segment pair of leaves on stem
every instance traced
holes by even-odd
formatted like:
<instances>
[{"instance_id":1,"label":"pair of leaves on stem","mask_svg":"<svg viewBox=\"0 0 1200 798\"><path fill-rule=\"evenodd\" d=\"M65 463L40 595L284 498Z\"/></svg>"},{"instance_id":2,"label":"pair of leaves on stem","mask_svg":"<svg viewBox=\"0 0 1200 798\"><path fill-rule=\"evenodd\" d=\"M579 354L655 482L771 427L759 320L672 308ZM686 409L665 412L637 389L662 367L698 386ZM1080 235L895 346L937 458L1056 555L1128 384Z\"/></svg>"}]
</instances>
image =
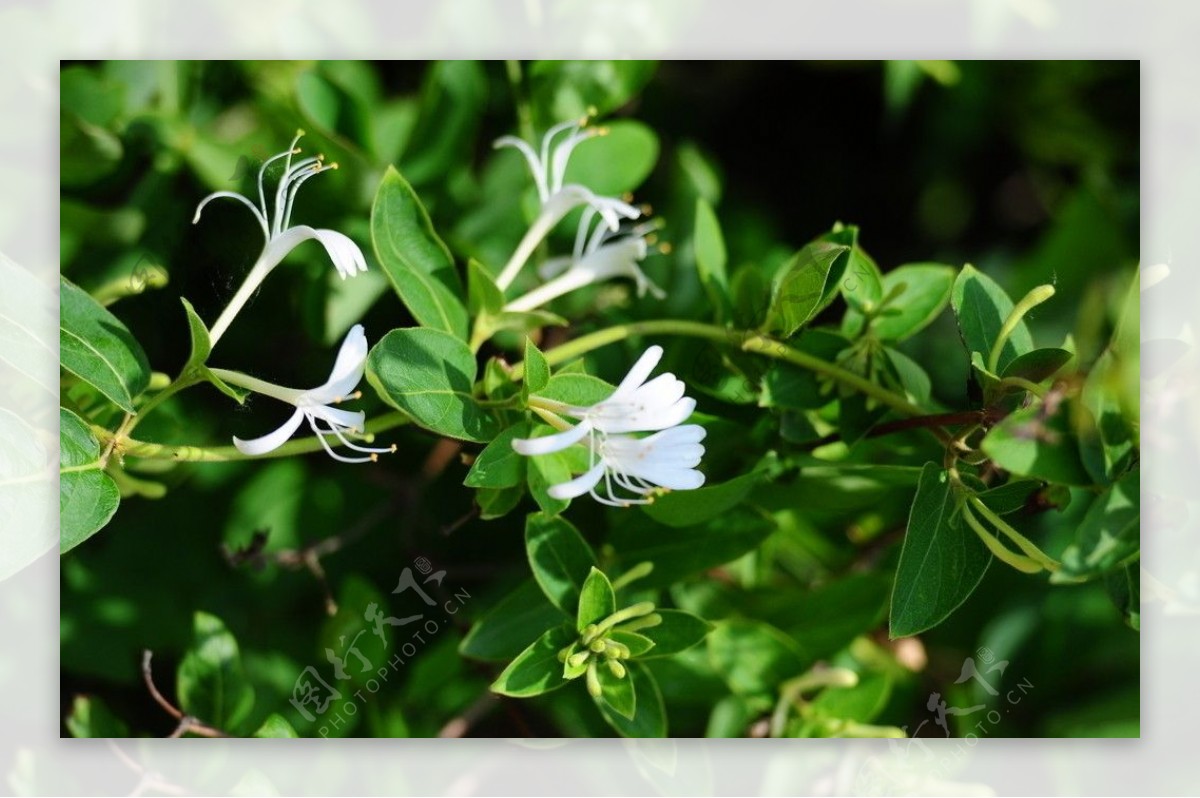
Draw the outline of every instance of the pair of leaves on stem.
<instances>
[{"instance_id":1,"label":"pair of leaves on stem","mask_svg":"<svg viewBox=\"0 0 1200 798\"><path fill-rule=\"evenodd\" d=\"M617 611L616 592L607 576L597 568L595 554L576 529L563 519L535 513L528 518L526 528L526 548L534 578L554 611L542 613L535 619L548 625L536 640L517 655L491 686L495 692L516 697L531 697L564 687L568 682L560 652L578 642L586 627L603 622ZM638 661L649 658L671 656L701 642L711 627L702 619L680 610L654 609L661 623L634 631L623 631L618 624L609 634L628 649L631 657L623 662L625 676L618 676L603 664L595 669L601 689L595 700L603 716L620 735L635 737L664 737L668 727L662 697L653 677ZM496 632L478 625L464 641L461 650L468 655L481 648L479 638ZM511 606L499 605L491 615L504 621L503 609L512 613L507 620L516 622L515 601ZM521 621L531 620L527 611Z\"/></svg>"}]
</instances>

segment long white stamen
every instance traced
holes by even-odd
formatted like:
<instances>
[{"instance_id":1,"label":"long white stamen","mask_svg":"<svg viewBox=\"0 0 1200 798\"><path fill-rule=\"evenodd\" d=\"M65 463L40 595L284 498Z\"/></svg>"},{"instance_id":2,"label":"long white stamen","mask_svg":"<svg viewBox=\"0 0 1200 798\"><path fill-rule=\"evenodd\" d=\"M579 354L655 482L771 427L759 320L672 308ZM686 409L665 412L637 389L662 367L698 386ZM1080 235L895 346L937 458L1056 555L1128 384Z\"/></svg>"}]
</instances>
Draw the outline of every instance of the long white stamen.
<instances>
[{"instance_id":1,"label":"long white stamen","mask_svg":"<svg viewBox=\"0 0 1200 798\"><path fill-rule=\"evenodd\" d=\"M290 219L296 195L300 186L309 179L323 172L337 169L337 163L311 167L309 171L295 178L289 187L288 195L284 210L284 216L282 225L282 229L286 229L290 227Z\"/></svg>"},{"instance_id":2,"label":"long white stamen","mask_svg":"<svg viewBox=\"0 0 1200 798\"><path fill-rule=\"evenodd\" d=\"M571 129L577 129L579 125L578 120L571 120L554 126L547 131L543 138L540 155L540 165L548 186L549 185L551 158L551 147L555 138L564 131Z\"/></svg>"},{"instance_id":3,"label":"long white stamen","mask_svg":"<svg viewBox=\"0 0 1200 798\"><path fill-rule=\"evenodd\" d=\"M337 425L327 421L332 431L344 445L353 450L368 453L391 453L395 451L394 447L368 447L359 445L348 439Z\"/></svg>"},{"instance_id":4,"label":"long white stamen","mask_svg":"<svg viewBox=\"0 0 1200 798\"><path fill-rule=\"evenodd\" d=\"M589 205L582 213L576 236L573 252L575 261L581 260L585 253L585 245L589 228L596 214L596 210L594 206Z\"/></svg>"},{"instance_id":5,"label":"long white stamen","mask_svg":"<svg viewBox=\"0 0 1200 798\"><path fill-rule=\"evenodd\" d=\"M550 183L552 191L561 190L569 158L573 150L580 143L602 132L596 129L587 129L582 131L574 133L555 148L552 161L552 177Z\"/></svg>"},{"instance_id":6,"label":"long white stamen","mask_svg":"<svg viewBox=\"0 0 1200 798\"><path fill-rule=\"evenodd\" d=\"M209 195L200 202L194 215L193 224L198 223L203 210L210 201L219 198L229 198L237 200L242 203L252 212L259 223L267 240L270 240L270 232L266 218L253 203L243 195L230 191L220 191Z\"/></svg>"},{"instance_id":7,"label":"long white stamen","mask_svg":"<svg viewBox=\"0 0 1200 798\"><path fill-rule=\"evenodd\" d=\"M298 135L288 150L277 154L265 160L258 171L257 184L261 208L263 216L269 216L270 214L266 204L264 186L264 180L266 171L270 164L281 159L286 158L289 166L293 155L299 152L295 145L299 139Z\"/></svg>"},{"instance_id":8,"label":"long white stamen","mask_svg":"<svg viewBox=\"0 0 1200 798\"><path fill-rule=\"evenodd\" d=\"M356 458L352 458L341 455L335 452L330 446L325 436L332 433L321 430L314 416L308 416L310 426L318 438L326 452L334 459L341 462L352 463L356 463L371 462L371 457Z\"/></svg>"},{"instance_id":9,"label":"long white stamen","mask_svg":"<svg viewBox=\"0 0 1200 798\"><path fill-rule=\"evenodd\" d=\"M307 169L320 162L320 157L309 157L301 160L288 168L278 182L275 194L273 225L274 235L279 235L284 228L283 220L285 200L288 188L297 175L301 174Z\"/></svg>"}]
</instances>

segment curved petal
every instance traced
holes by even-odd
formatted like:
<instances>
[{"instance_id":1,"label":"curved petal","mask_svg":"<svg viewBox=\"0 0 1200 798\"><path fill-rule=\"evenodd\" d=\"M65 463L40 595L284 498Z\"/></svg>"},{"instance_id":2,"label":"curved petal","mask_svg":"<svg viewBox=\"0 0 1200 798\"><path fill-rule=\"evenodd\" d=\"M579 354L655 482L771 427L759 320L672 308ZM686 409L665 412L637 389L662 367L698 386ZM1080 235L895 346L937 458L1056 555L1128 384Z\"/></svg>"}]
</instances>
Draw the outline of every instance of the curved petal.
<instances>
[{"instance_id":1,"label":"curved petal","mask_svg":"<svg viewBox=\"0 0 1200 798\"><path fill-rule=\"evenodd\" d=\"M610 401L631 392L643 384L661 359L663 354L663 348L658 345L653 345L646 350L630 370L607 401Z\"/></svg>"},{"instance_id":2,"label":"curved petal","mask_svg":"<svg viewBox=\"0 0 1200 798\"><path fill-rule=\"evenodd\" d=\"M512 443L513 449L520 454L528 456L546 454L560 451L582 440L592 429L592 425L588 421L583 421L571 429L552 435L529 439L514 439Z\"/></svg>"},{"instance_id":3,"label":"curved petal","mask_svg":"<svg viewBox=\"0 0 1200 798\"><path fill-rule=\"evenodd\" d=\"M515 136L507 135L496 139L493 146L497 148L506 147L514 147L524 156L534 179L541 201L545 202L548 197L548 190L546 170L539 157L530 144Z\"/></svg>"},{"instance_id":4,"label":"curved petal","mask_svg":"<svg viewBox=\"0 0 1200 798\"><path fill-rule=\"evenodd\" d=\"M567 482L558 484L550 487L547 492L550 497L561 500L571 499L587 493L595 487L603 476L605 467L604 463L600 462L583 474Z\"/></svg>"},{"instance_id":5,"label":"curved petal","mask_svg":"<svg viewBox=\"0 0 1200 798\"><path fill-rule=\"evenodd\" d=\"M305 408L310 416L321 419L333 427L339 427L355 431L361 431L365 424L365 413L361 411L347 411L323 405Z\"/></svg>"},{"instance_id":6,"label":"curved petal","mask_svg":"<svg viewBox=\"0 0 1200 798\"><path fill-rule=\"evenodd\" d=\"M317 404L326 404L342 399L351 393L361 381L369 348L363 325L355 324L344 338L329 378L325 384L309 392Z\"/></svg>"},{"instance_id":7,"label":"curved petal","mask_svg":"<svg viewBox=\"0 0 1200 798\"><path fill-rule=\"evenodd\" d=\"M233 442L238 451L246 455L255 456L265 454L277 448L287 441L300 425L304 418L305 414L303 410L297 409L287 421L273 432L255 439L245 440L233 436Z\"/></svg>"},{"instance_id":8,"label":"curved petal","mask_svg":"<svg viewBox=\"0 0 1200 798\"><path fill-rule=\"evenodd\" d=\"M313 229L312 234L325 248L342 279L353 276L358 272L367 272L367 266L363 254L357 244L347 236L337 231L325 229Z\"/></svg>"},{"instance_id":9,"label":"curved petal","mask_svg":"<svg viewBox=\"0 0 1200 798\"><path fill-rule=\"evenodd\" d=\"M219 198L228 198L238 200L249 208L259 223L266 238L271 239L267 221L261 210L249 199L240 193L229 191L219 191L208 195L200 201L194 214L193 225L199 221L202 211L210 201Z\"/></svg>"}]
</instances>

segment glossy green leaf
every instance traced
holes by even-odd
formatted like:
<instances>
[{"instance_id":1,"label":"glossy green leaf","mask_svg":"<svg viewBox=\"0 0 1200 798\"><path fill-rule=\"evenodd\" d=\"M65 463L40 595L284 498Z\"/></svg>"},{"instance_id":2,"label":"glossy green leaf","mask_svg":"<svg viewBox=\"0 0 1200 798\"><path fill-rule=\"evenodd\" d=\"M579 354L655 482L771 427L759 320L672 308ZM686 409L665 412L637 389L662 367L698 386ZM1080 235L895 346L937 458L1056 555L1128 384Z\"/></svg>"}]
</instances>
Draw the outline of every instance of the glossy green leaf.
<instances>
[{"instance_id":1,"label":"glossy green leaf","mask_svg":"<svg viewBox=\"0 0 1200 798\"><path fill-rule=\"evenodd\" d=\"M1140 630L1140 608L1141 604L1140 587L1140 563L1136 562L1117 568L1105 578L1105 586L1114 604L1121 613L1126 624L1135 630Z\"/></svg>"},{"instance_id":2,"label":"glossy green leaf","mask_svg":"<svg viewBox=\"0 0 1200 798\"><path fill-rule=\"evenodd\" d=\"M761 544L776 529L772 522L757 514L736 508L724 515L699 525L683 528L667 527L645 518L643 523L637 523L631 518L613 529L610 540L620 562L631 565L646 561L653 562L654 570L637 584L649 586L668 585L681 578L703 572L736 559Z\"/></svg>"},{"instance_id":3,"label":"glossy green leaf","mask_svg":"<svg viewBox=\"0 0 1200 798\"><path fill-rule=\"evenodd\" d=\"M673 655L699 644L713 628L708 622L690 613L681 610L659 609L655 613L661 617L663 623L641 630L641 634L653 641L654 646L644 657L660 657Z\"/></svg>"},{"instance_id":4,"label":"glossy green leaf","mask_svg":"<svg viewBox=\"0 0 1200 798\"><path fill-rule=\"evenodd\" d=\"M523 483L526 477L526 459L514 450L512 444L514 439L528 437L530 425L525 420L503 430L484 448L476 458L464 481L464 485L475 488L488 488L495 489L515 487Z\"/></svg>"},{"instance_id":5,"label":"glossy green leaf","mask_svg":"<svg viewBox=\"0 0 1200 798\"><path fill-rule=\"evenodd\" d=\"M516 508L525 494L524 484L512 487L497 489L481 488L476 491L476 502L480 509L480 518L485 521L503 517Z\"/></svg>"},{"instance_id":6,"label":"glossy green leaf","mask_svg":"<svg viewBox=\"0 0 1200 798\"><path fill-rule=\"evenodd\" d=\"M497 603L475 622L459 646L459 651L463 656L485 660L509 660L521 652L529 640L535 639L552 627L563 624L562 611L550 603L538 584L532 579L527 579Z\"/></svg>"},{"instance_id":7,"label":"glossy green leaf","mask_svg":"<svg viewBox=\"0 0 1200 798\"><path fill-rule=\"evenodd\" d=\"M73 413L60 407L60 552L65 553L90 537L107 524L117 509L120 499L119 491L114 481L102 469L100 464L101 446L85 422Z\"/></svg>"},{"instance_id":8,"label":"glossy green leaf","mask_svg":"<svg viewBox=\"0 0 1200 798\"><path fill-rule=\"evenodd\" d=\"M1066 408L1044 419L1040 404L1016 410L992 428L981 442L982 451L999 467L1014 474L1069 485L1090 485L1092 481L1080 458L1078 443L1069 428Z\"/></svg>"},{"instance_id":9,"label":"glossy green leaf","mask_svg":"<svg viewBox=\"0 0 1200 798\"><path fill-rule=\"evenodd\" d=\"M611 615L616 611L614 590L611 583L605 574L593 566L590 570L579 593L576 629L581 632L590 624L598 623Z\"/></svg>"},{"instance_id":10,"label":"glossy green leaf","mask_svg":"<svg viewBox=\"0 0 1200 798\"><path fill-rule=\"evenodd\" d=\"M1012 360L1003 370L1001 377L1018 377L1035 383L1039 383L1055 375L1074 357L1073 353L1067 350L1058 348L1042 348L1027 352Z\"/></svg>"},{"instance_id":11,"label":"glossy green leaf","mask_svg":"<svg viewBox=\"0 0 1200 798\"><path fill-rule=\"evenodd\" d=\"M754 263L745 263L736 269L730 283L734 327L745 329L751 329L763 326L770 320L770 313L772 306L772 288L759 265Z\"/></svg>"},{"instance_id":12,"label":"glossy green leaf","mask_svg":"<svg viewBox=\"0 0 1200 798\"><path fill-rule=\"evenodd\" d=\"M468 305L469 313L473 316L477 316L482 313L495 314L500 312L504 304L504 294L497 285L493 276L482 263L473 258L468 261L467 278Z\"/></svg>"},{"instance_id":13,"label":"glossy green leaf","mask_svg":"<svg viewBox=\"0 0 1200 798\"><path fill-rule=\"evenodd\" d=\"M981 491L977 495L987 506L998 514L1002 515L1018 511L1025 507L1030 499L1042 486L1041 481L1026 479L1013 479L1003 485Z\"/></svg>"},{"instance_id":14,"label":"glossy green leaf","mask_svg":"<svg viewBox=\"0 0 1200 798\"><path fill-rule=\"evenodd\" d=\"M609 724L622 736L628 738L663 738L667 736L668 730L666 710L661 691L656 680L646 667L636 662L626 662L627 676L636 695L637 708L633 718L628 719L615 712L603 702L598 703L601 713Z\"/></svg>"},{"instance_id":15,"label":"glossy green leaf","mask_svg":"<svg viewBox=\"0 0 1200 798\"><path fill-rule=\"evenodd\" d=\"M627 647L630 651L630 656L634 658L642 657L652 650L656 642L644 633L624 631L618 627L608 633L608 638ZM664 612L659 609L659 613Z\"/></svg>"},{"instance_id":16,"label":"glossy green leaf","mask_svg":"<svg viewBox=\"0 0 1200 798\"><path fill-rule=\"evenodd\" d=\"M576 640L576 634L568 625L559 625L547 631L518 655L489 687L493 692L515 697L527 697L541 694L560 688L568 683L562 676L562 663L558 658L558 652Z\"/></svg>"},{"instance_id":17,"label":"glossy green leaf","mask_svg":"<svg viewBox=\"0 0 1200 798\"><path fill-rule=\"evenodd\" d=\"M599 115L606 115L631 100L652 77L658 65L653 61L621 60L540 60L527 65L533 103L542 117L539 121L545 127L561 122L582 117L594 108Z\"/></svg>"},{"instance_id":18,"label":"glossy green leaf","mask_svg":"<svg viewBox=\"0 0 1200 798\"><path fill-rule=\"evenodd\" d=\"M551 375L550 368L543 354L533 342L527 338L525 346L523 363L525 368L522 386L522 397L527 402L530 395L543 391L548 385Z\"/></svg>"},{"instance_id":19,"label":"glossy green leaf","mask_svg":"<svg viewBox=\"0 0 1200 798\"><path fill-rule=\"evenodd\" d=\"M950 300L957 270L950 266L931 263L916 263L903 265L884 274L881 283L882 293L885 298L897 291L901 291L872 323L872 332L880 339L891 342L899 342L916 334L933 322L942 312ZM847 319L858 316L857 310L847 310Z\"/></svg>"},{"instance_id":20,"label":"glossy green leaf","mask_svg":"<svg viewBox=\"0 0 1200 798\"><path fill-rule=\"evenodd\" d=\"M929 462L924 467L912 505L893 588L890 617L890 634L892 638L914 635L940 624L974 592L991 562L992 555L957 512L957 501L947 471Z\"/></svg>"},{"instance_id":21,"label":"glossy green leaf","mask_svg":"<svg viewBox=\"0 0 1200 798\"><path fill-rule=\"evenodd\" d=\"M253 738L298 738L299 734L285 718L275 712L268 716L254 733Z\"/></svg>"},{"instance_id":22,"label":"glossy green leaf","mask_svg":"<svg viewBox=\"0 0 1200 798\"><path fill-rule=\"evenodd\" d=\"M78 695L73 700L71 712L65 720L65 725L72 736L76 738L121 738L129 736L128 728L125 723L115 716L102 700L94 696Z\"/></svg>"},{"instance_id":23,"label":"glossy green leaf","mask_svg":"<svg viewBox=\"0 0 1200 798\"><path fill-rule=\"evenodd\" d=\"M208 724L234 734L239 724L247 718L254 704L254 690L245 676L237 641L219 618L203 612L195 612L192 643L178 667L177 692L182 710Z\"/></svg>"},{"instance_id":24,"label":"glossy green leaf","mask_svg":"<svg viewBox=\"0 0 1200 798\"><path fill-rule=\"evenodd\" d=\"M443 331L425 328L404 328L390 331L369 352L366 369L367 380L387 403L409 414L415 423L435 433L460 440L489 441L497 434L499 425L495 418L477 403L473 396L476 367L475 356L463 341Z\"/></svg>"},{"instance_id":25,"label":"glossy green leaf","mask_svg":"<svg viewBox=\"0 0 1200 798\"><path fill-rule=\"evenodd\" d=\"M811 710L814 715L824 718L865 723L873 722L885 708L892 693L892 678L883 674L866 675L854 687L836 688L832 687L824 689L811 703Z\"/></svg>"},{"instance_id":26,"label":"glossy green leaf","mask_svg":"<svg viewBox=\"0 0 1200 798\"><path fill-rule=\"evenodd\" d=\"M150 369L144 351L123 323L80 288L60 276L60 361L63 368L96 388L119 407L129 413L134 412L133 400L144 391L149 381Z\"/></svg>"},{"instance_id":27,"label":"glossy green leaf","mask_svg":"<svg viewBox=\"0 0 1200 798\"><path fill-rule=\"evenodd\" d=\"M1062 554L1063 576L1091 577L1107 571L1136 555L1140 548L1140 469L1135 468L1094 499L1086 514L1076 529L1074 540Z\"/></svg>"},{"instance_id":28,"label":"glossy green leaf","mask_svg":"<svg viewBox=\"0 0 1200 798\"><path fill-rule=\"evenodd\" d=\"M985 363L1004 323L1014 308L1014 304L1005 291L993 280L970 265L965 265L953 283L951 301L958 323L960 333L968 352L978 352L983 355ZM1024 318L1016 326L1002 349L997 367L1001 372L1017 357L1033 350L1033 341Z\"/></svg>"},{"instance_id":29,"label":"glossy green leaf","mask_svg":"<svg viewBox=\"0 0 1200 798\"><path fill-rule=\"evenodd\" d=\"M630 721L634 719L636 711L636 688L633 680L627 671L624 676L619 677L615 675L606 663L597 663L596 672L601 688L601 694L597 700L598 705Z\"/></svg>"},{"instance_id":30,"label":"glossy green leaf","mask_svg":"<svg viewBox=\"0 0 1200 798\"><path fill-rule=\"evenodd\" d=\"M672 492L659 497L651 504L642 506L645 513L656 521L670 527L686 527L703 523L726 513L745 499L754 487L765 475L765 471L757 470L724 482L692 490Z\"/></svg>"},{"instance_id":31,"label":"glossy green leaf","mask_svg":"<svg viewBox=\"0 0 1200 798\"><path fill-rule=\"evenodd\" d=\"M565 519L535 513L528 516L525 527L526 552L534 577L550 601L568 615L574 616L580 601L580 593L596 563L595 554L577 529Z\"/></svg>"},{"instance_id":32,"label":"glossy green leaf","mask_svg":"<svg viewBox=\"0 0 1200 798\"><path fill-rule=\"evenodd\" d=\"M603 127L605 134L594 136L580 143L572 153L564 178L564 184L580 184L600 195L617 196L636 190L651 172L658 158L659 147L657 135L646 125L638 121L625 119L606 123Z\"/></svg>"},{"instance_id":33,"label":"glossy green leaf","mask_svg":"<svg viewBox=\"0 0 1200 798\"><path fill-rule=\"evenodd\" d=\"M389 167L378 188L371 214L371 234L377 258L401 299L417 321L423 326L442 331L465 340L467 336L468 316L462 299L464 292L450 252L434 230L428 214L412 187L393 167Z\"/></svg>"},{"instance_id":34,"label":"glossy green leaf","mask_svg":"<svg viewBox=\"0 0 1200 798\"><path fill-rule=\"evenodd\" d=\"M765 326L768 331L775 332L786 338L792 336L814 316L831 302L836 295L849 247L824 241L817 241L802 248L782 267L774 283Z\"/></svg>"},{"instance_id":35,"label":"glossy green leaf","mask_svg":"<svg viewBox=\"0 0 1200 798\"><path fill-rule=\"evenodd\" d=\"M552 376L544 389L538 392L539 396L571 405L585 407L595 404L608 398L614 392L615 387L596 377L580 373L564 373L560 372Z\"/></svg>"},{"instance_id":36,"label":"glossy green leaf","mask_svg":"<svg viewBox=\"0 0 1200 798\"><path fill-rule=\"evenodd\" d=\"M708 652L713 667L725 680L733 692L744 695L773 693L781 682L804 673L810 664L792 640L783 632L767 623L751 620L736 619L718 623L708 637Z\"/></svg>"}]
</instances>

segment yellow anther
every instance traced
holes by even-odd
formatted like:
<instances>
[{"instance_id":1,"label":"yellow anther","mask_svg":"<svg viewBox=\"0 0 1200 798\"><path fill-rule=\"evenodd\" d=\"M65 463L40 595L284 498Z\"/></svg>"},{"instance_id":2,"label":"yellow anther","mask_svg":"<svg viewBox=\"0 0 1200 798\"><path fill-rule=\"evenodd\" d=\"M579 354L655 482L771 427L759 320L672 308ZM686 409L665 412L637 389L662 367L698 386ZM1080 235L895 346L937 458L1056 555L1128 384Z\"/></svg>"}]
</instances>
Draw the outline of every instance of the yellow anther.
<instances>
[{"instance_id":1,"label":"yellow anther","mask_svg":"<svg viewBox=\"0 0 1200 798\"><path fill-rule=\"evenodd\" d=\"M668 242L664 242L658 246L658 251L662 254L666 255L671 253L672 249L672 245Z\"/></svg>"},{"instance_id":2,"label":"yellow anther","mask_svg":"<svg viewBox=\"0 0 1200 798\"><path fill-rule=\"evenodd\" d=\"M649 215L653 213L653 207L648 203L644 203L639 208L644 215Z\"/></svg>"},{"instance_id":3,"label":"yellow anther","mask_svg":"<svg viewBox=\"0 0 1200 798\"><path fill-rule=\"evenodd\" d=\"M396 453L398 449L398 448L397 444L393 443L390 447L390 452L392 453Z\"/></svg>"},{"instance_id":4,"label":"yellow anther","mask_svg":"<svg viewBox=\"0 0 1200 798\"><path fill-rule=\"evenodd\" d=\"M297 138L302 137L307 134L306 133L303 129L297 129L296 136Z\"/></svg>"},{"instance_id":5,"label":"yellow anther","mask_svg":"<svg viewBox=\"0 0 1200 798\"><path fill-rule=\"evenodd\" d=\"M336 162L334 162L330 164L328 168L335 170L339 169L339 164Z\"/></svg>"},{"instance_id":6,"label":"yellow anther","mask_svg":"<svg viewBox=\"0 0 1200 798\"><path fill-rule=\"evenodd\" d=\"M378 454L374 453L370 453L370 458L371 462L378 462Z\"/></svg>"},{"instance_id":7,"label":"yellow anther","mask_svg":"<svg viewBox=\"0 0 1200 798\"><path fill-rule=\"evenodd\" d=\"M645 236L645 240L648 245L653 245L657 243L657 235L652 234Z\"/></svg>"},{"instance_id":8,"label":"yellow anther","mask_svg":"<svg viewBox=\"0 0 1200 798\"><path fill-rule=\"evenodd\" d=\"M624 192L621 197L624 202L630 203L634 200L634 195L630 192Z\"/></svg>"}]
</instances>

